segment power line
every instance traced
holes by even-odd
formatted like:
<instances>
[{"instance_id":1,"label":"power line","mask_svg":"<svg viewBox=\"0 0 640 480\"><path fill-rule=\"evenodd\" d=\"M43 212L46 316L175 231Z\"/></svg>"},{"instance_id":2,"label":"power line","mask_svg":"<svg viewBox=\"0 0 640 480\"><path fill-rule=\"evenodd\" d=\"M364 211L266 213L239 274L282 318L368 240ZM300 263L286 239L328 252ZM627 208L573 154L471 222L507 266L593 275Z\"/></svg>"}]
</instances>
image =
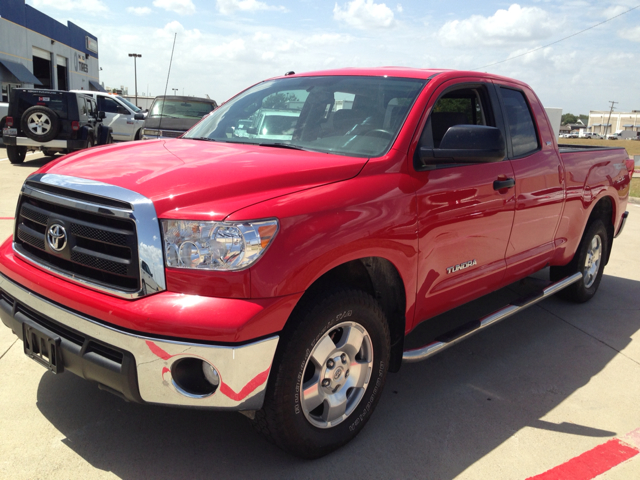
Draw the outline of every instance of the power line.
<instances>
[{"instance_id":1,"label":"power line","mask_svg":"<svg viewBox=\"0 0 640 480\"><path fill-rule=\"evenodd\" d=\"M608 22L616 18L626 14L636 9L640 8L640 5L636 5L638 6L633 7L626 11L612 17L599 23L570 35L548 44L536 48L521 54L490 64L484 66L471 69L473 71L482 69L509 61L529 54L539 50L556 44L590 30Z\"/></svg>"}]
</instances>

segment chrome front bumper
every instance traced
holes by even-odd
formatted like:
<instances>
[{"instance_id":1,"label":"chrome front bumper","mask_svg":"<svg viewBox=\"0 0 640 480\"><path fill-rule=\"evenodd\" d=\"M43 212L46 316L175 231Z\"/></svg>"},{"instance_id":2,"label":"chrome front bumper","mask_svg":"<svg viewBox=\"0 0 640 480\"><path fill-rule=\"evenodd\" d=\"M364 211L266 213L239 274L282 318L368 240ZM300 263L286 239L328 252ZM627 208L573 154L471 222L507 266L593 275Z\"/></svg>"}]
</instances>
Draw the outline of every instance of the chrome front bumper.
<instances>
[{"instance_id":1,"label":"chrome front bumper","mask_svg":"<svg viewBox=\"0 0 640 480\"><path fill-rule=\"evenodd\" d=\"M217 346L185 341L160 339L123 331L86 317L51 302L26 289L0 274L0 316L3 322L22 339L24 323L41 327L46 331L52 331L62 338L64 368L85 378L102 383L107 390L120 394L129 400L158 404L232 410L256 410L261 408L273 359L279 338L275 336L243 346ZM218 388L208 396L189 395L177 386L172 376L172 367L177 362L188 358L197 359L209 363L217 370L220 380ZM111 348L124 353L124 362L119 366L108 358L100 358L100 351ZM133 358L128 375L124 370L128 358ZM87 374L87 372L100 372L106 368L106 373ZM102 382L102 377L113 380ZM125 388L117 388L121 383ZM117 380L118 374L124 377Z\"/></svg>"}]
</instances>

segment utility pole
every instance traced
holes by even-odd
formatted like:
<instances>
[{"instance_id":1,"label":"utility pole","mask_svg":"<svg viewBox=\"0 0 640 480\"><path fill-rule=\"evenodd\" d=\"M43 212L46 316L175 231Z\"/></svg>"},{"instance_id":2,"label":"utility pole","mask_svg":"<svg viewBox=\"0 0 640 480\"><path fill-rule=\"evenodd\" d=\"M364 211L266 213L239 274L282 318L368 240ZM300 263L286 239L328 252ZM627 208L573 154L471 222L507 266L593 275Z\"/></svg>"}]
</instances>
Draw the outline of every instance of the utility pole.
<instances>
[{"instance_id":1,"label":"utility pole","mask_svg":"<svg viewBox=\"0 0 640 480\"><path fill-rule=\"evenodd\" d=\"M614 109L614 105L620 102L610 101L608 102L611 103L611 107L607 124L605 127L605 140L607 136L607 133L610 123L611 116Z\"/></svg>"},{"instance_id":2,"label":"utility pole","mask_svg":"<svg viewBox=\"0 0 640 480\"><path fill-rule=\"evenodd\" d=\"M135 88L135 103L137 107L137 67L136 62L137 58L141 57L142 55L141 54L133 53L129 53L128 56L134 58L134 68Z\"/></svg>"}]
</instances>

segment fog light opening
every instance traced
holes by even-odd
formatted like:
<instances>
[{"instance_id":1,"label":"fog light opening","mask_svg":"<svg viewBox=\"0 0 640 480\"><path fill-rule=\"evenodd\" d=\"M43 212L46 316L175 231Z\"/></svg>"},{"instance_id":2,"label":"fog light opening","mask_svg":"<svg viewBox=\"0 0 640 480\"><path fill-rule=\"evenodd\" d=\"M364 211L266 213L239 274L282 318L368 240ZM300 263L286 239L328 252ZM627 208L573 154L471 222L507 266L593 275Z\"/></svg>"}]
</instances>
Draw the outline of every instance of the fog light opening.
<instances>
[{"instance_id":1,"label":"fog light opening","mask_svg":"<svg viewBox=\"0 0 640 480\"><path fill-rule=\"evenodd\" d=\"M211 396L217 389L220 383L220 379L219 374L212 365L198 358L183 358L173 363L171 367L172 383L178 392L188 397L195 398L205 398Z\"/></svg>"}]
</instances>

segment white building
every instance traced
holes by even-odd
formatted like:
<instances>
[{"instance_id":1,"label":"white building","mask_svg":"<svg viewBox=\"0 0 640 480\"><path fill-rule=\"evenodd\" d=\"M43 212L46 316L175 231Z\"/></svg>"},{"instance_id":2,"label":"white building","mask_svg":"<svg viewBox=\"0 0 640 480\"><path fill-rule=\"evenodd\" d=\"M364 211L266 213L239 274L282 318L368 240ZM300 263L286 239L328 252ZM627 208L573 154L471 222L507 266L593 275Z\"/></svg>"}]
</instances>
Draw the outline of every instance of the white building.
<instances>
[{"instance_id":1,"label":"white building","mask_svg":"<svg viewBox=\"0 0 640 480\"><path fill-rule=\"evenodd\" d=\"M597 133L601 135L605 135L627 130L638 132L640 129L640 110L633 110L630 112L614 112L610 114L609 110L604 111L590 111L587 131L591 133Z\"/></svg>"},{"instance_id":2,"label":"white building","mask_svg":"<svg viewBox=\"0 0 640 480\"><path fill-rule=\"evenodd\" d=\"M25 0L0 0L0 83L2 90L2 98L6 100L11 89L17 87L66 90L78 89L104 91L99 82L98 40L95 36L71 22L65 25L44 14L31 6L25 4Z\"/></svg>"}]
</instances>

